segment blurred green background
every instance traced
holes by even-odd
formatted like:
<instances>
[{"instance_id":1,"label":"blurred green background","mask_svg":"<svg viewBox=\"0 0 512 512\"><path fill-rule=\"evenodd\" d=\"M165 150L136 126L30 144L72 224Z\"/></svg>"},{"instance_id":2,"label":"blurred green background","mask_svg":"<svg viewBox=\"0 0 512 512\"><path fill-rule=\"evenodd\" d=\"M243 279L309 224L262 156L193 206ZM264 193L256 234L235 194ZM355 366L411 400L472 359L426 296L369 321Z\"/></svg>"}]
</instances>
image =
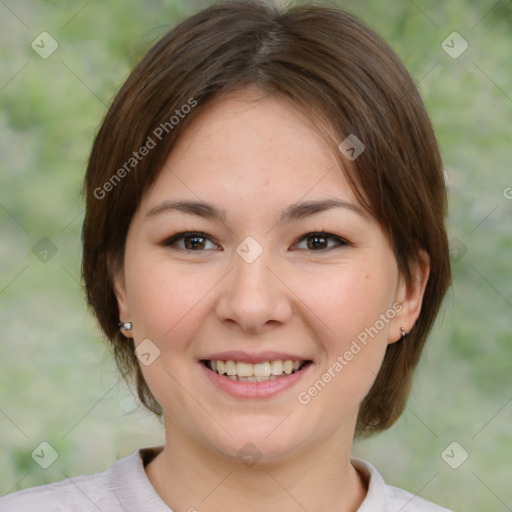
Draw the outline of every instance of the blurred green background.
<instances>
[{"instance_id":1,"label":"blurred green background","mask_svg":"<svg viewBox=\"0 0 512 512\"><path fill-rule=\"evenodd\" d=\"M204 1L115 1L0 0L0 63L1 247L0 302L2 327L0 394L0 495L22 488L107 469L115 460L142 446L163 443L161 425L137 404L132 394L119 377L96 325L86 308L79 277L83 208L81 184L92 139L109 103L135 63L151 45L175 23L209 4ZM328 2L359 15L391 44L417 81L433 121L442 149L450 197L450 230L454 283L428 343L405 414L392 429L371 439L356 442L353 453L374 463L388 482L459 511L503 511L512 509L511 474L511 259L512 157L511 2L490 0L414 1L349 0ZM58 460L45 470L36 465L30 453L45 440L58 451ZM45 60L30 45L41 32L48 32L58 42L58 49ZM455 30L470 46L456 59L443 50L441 43ZM452 453L457 463L467 451L468 459L455 470L446 463L441 453L455 440L459 444Z\"/></svg>"}]
</instances>

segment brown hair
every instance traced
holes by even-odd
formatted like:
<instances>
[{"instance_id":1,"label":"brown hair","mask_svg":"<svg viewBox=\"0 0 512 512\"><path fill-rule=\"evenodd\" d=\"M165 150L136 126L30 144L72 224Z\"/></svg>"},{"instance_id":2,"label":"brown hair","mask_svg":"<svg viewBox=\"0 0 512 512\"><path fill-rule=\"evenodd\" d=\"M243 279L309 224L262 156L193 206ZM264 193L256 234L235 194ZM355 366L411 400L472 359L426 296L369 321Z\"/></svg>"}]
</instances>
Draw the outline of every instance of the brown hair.
<instances>
[{"instance_id":1,"label":"brown hair","mask_svg":"<svg viewBox=\"0 0 512 512\"><path fill-rule=\"evenodd\" d=\"M451 279L448 243L444 225L447 203L441 159L431 124L415 84L399 59L383 40L356 18L342 11L326 7L307 5L283 9L257 1L228 1L216 4L183 21L154 45L134 69L112 103L95 139L85 179L86 213L83 229L83 274L88 300L105 334L111 342L118 367L125 375L134 377L140 399L147 408L160 415L162 411L145 382L131 343L118 330L119 315L109 261L122 265L126 235L132 218L145 191L154 181L174 144L191 119L221 95L255 85L265 92L278 94L322 120L326 133L336 134L337 140L331 141L340 163L360 201L378 220L390 241L402 276L410 283L422 249L430 257L430 275L426 286L421 313L406 341L389 345L380 371L373 386L360 406L356 435L365 435L387 428L397 420L403 410L411 387L412 375ZM335 147L352 133L365 144L365 151L351 163Z\"/></svg>"}]
</instances>

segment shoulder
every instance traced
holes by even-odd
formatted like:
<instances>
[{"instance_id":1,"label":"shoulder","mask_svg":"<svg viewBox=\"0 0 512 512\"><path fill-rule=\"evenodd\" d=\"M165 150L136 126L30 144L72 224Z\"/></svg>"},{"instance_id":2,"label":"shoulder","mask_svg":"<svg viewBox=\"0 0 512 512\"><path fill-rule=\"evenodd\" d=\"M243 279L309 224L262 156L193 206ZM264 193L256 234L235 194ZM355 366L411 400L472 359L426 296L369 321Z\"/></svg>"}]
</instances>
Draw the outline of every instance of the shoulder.
<instances>
[{"instance_id":1,"label":"shoulder","mask_svg":"<svg viewBox=\"0 0 512 512\"><path fill-rule=\"evenodd\" d=\"M0 512L56 512L76 510L77 512L96 511L104 504L110 505L115 500L115 496L110 488L106 472L93 475L69 478L55 483L25 489L0 498Z\"/></svg>"},{"instance_id":2,"label":"shoulder","mask_svg":"<svg viewBox=\"0 0 512 512\"><path fill-rule=\"evenodd\" d=\"M450 510L426 500L405 490L391 486L387 486L389 494L389 501L393 504L393 508L389 510L396 510L396 507L404 512L451 512Z\"/></svg>"},{"instance_id":3,"label":"shoulder","mask_svg":"<svg viewBox=\"0 0 512 512\"><path fill-rule=\"evenodd\" d=\"M115 490L111 483L112 468L106 471L92 475L71 477L58 482L25 489L12 493L0 498L0 512L61 512L68 511L85 512L103 510L109 510L109 512L117 512L123 510L117 498Z\"/></svg>"},{"instance_id":4,"label":"shoulder","mask_svg":"<svg viewBox=\"0 0 512 512\"><path fill-rule=\"evenodd\" d=\"M395 512L399 510L402 512L451 512L450 510L435 504L409 492L386 484L383 478L373 465L361 459L352 458L352 463L360 473L364 475L368 482L368 491L365 499L358 510L358 512Z\"/></svg>"},{"instance_id":5,"label":"shoulder","mask_svg":"<svg viewBox=\"0 0 512 512\"><path fill-rule=\"evenodd\" d=\"M149 447L135 450L132 454L117 461L109 470L88 476L79 476L66 479L56 483L25 489L0 498L0 512L98 512L98 510L112 512L123 512L128 509L133 512L150 510L167 512L171 510L162 502L146 476L144 466L161 451L163 447Z\"/></svg>"}]
</instances>

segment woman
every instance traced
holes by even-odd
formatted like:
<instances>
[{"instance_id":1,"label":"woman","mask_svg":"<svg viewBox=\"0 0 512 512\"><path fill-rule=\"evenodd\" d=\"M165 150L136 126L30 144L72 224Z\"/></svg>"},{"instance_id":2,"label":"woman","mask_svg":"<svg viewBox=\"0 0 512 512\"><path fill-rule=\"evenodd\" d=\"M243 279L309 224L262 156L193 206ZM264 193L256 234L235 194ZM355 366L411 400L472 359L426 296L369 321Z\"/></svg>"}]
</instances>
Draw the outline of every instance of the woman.
<instances>
[{"instance_id":1,"label":"woman","mask_svg":"<svg viewBox=\"0 0 512 512\"><path fill-rule=\"evenodd\" d=\"M219 3L189 18L161 39L134 69L108 111L94 143L85 180L87 207L83 233L83 273L89 302L112 346L121 372L133 380L143 405L164 419L166 446L139 449L106 472L18 492L0 500L0 510L218 511L223 510L436 511L447 510L387 484L370 463L350 457L354 435L364 436L389 428L403 411L420 354L450 281L449 251L444 224L446 197L441 160L432 127L412 79L391 49L360 21L341 11L315 6L281 9L254 1Z\"/></svg>"}]
</instances>

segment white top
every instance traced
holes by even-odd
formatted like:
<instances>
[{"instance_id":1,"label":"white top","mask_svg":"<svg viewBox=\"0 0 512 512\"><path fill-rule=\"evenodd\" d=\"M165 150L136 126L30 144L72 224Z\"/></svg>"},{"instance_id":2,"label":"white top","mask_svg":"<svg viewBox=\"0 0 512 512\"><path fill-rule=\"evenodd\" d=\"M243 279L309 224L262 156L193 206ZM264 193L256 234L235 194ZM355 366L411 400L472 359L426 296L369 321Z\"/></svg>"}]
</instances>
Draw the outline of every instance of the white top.
<instances>
[{"instance_id":1,"label":"white top","mask_svg":"<svg viewBox=\"0 0 512 512\"><path fill-rule=\"evenodd\" d=\"M146 475L144 467L161 451L163 447L152 447L138 450L117 462L107 471L87 476L79 476L51 484L21 490L0 498L0 512L126 512L172 512L155 491ZM387 485L374 466L360 459L352 458L352 463L368 480L368 490L367 495L357 512L451 512L443 508L401 489ZM192 504L197 510L201 509L200 503Z\"/></svg>"}]
</instances>

